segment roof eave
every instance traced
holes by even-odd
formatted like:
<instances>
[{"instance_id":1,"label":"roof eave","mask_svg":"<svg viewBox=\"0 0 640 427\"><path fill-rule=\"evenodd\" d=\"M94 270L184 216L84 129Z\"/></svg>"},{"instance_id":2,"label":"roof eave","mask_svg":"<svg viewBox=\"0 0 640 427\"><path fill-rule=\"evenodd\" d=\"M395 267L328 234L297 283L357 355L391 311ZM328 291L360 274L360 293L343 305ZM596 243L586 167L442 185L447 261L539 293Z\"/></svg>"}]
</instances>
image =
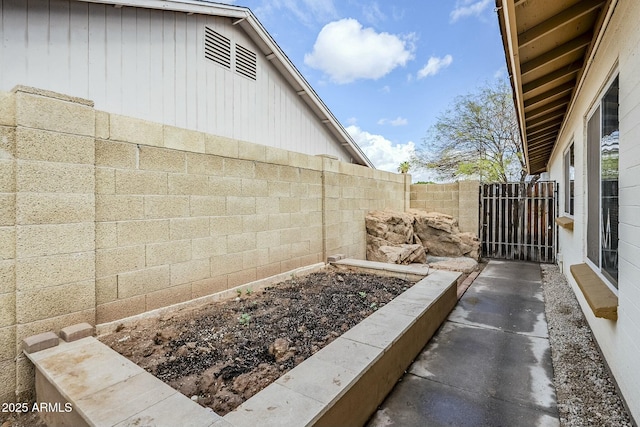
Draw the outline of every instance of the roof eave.
<instances>
[{"instance_id":1,"label":"roof eave","mask_svg":"<svg viewBox=\"0 0 640 427\"><path fill-rule=\"evenodd\" d=\"M528 145L524 125L524 105L522 93L522 87L520 79L520 64L516 59L518 55L517 48L515 51L513 40L517 40L516 26L514 20L515 19L514 4L511 2L500 0L496 0L496 10L498 14L500 31L503 42L503 45L509 78L512 89L515 109L519 127L520 134L523 146L523 153L528 173L532 173L528 152Z\"/></svg>"},{"instance_id":2,"label":"roof eave","mask_svg":"<svg viewBox=\"0 0 640 427\"><path fill-rule=\"evenodd\" d=\"M213 3L201 1L183 0L75 0L90 3L106 4L123 7L134 7L190 13L193 13L234 18L241 18L252 12L246 7L235 6L218 3Z\"/></svg>"},{"instance_id":3,"label":"roof eave","mask_svg":"<svg viewBox=\"0 0 640 427\"><path fill-rule=\"evenodd\" d=\"M613 0L558 1L557 6L564 6L548 16L544 15L545 8L543 0L537 3L526 0L496 0L504 51L513 91L520 131L522 136L526 166L529 173L546 172L550 160L555 154L572 112L576 98L583 84L599 42L617 1Z\"/></svg>"}]
</instances>

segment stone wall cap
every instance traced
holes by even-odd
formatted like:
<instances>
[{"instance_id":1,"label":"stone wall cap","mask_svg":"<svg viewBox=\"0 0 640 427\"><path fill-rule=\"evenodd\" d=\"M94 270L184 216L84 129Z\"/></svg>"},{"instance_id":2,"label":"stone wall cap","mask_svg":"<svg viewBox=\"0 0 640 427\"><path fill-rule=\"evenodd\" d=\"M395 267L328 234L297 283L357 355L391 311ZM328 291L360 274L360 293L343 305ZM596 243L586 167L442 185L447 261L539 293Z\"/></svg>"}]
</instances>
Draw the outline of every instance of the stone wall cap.
<instances>
[{"instance_id":1,"label":"stone wall cap","mask_svg":"<svg viewBox=\"0 0 640 427\"><path fill-rule=\"evenodd\" d=\"M30 86L16 85L12 90L13 93L17 93L20 92L35 95L52 98L64 101L71 102L83 105L90 107L94 107L94 102L83 98L70 96L47 90L35 88Z\"/></svg>"},{"instance_id":2,"label":"stone wall cap","mask_svg":"<svg viewBox=\"0 0 640 427\"><path fill-rule=\"evenodd\" d=\"M93 326L88 323L84 322L63 328L60 332L60 336L64 341L69 342L75 341L86 337L93 336L95 329Z\"/></svg>"},{"instance_id":3,"label":"stone wall cap","mask_svg":"<svg viewBox=\"0 0 640 427\"><path fill-rule=\"evenodd\" d=\"M27 353L32 353L47 349L53 347L57 346L59 343L59 338L54 332L50 331L24 338L22 343L24 352Z\"/></svg>"}]
</instances>

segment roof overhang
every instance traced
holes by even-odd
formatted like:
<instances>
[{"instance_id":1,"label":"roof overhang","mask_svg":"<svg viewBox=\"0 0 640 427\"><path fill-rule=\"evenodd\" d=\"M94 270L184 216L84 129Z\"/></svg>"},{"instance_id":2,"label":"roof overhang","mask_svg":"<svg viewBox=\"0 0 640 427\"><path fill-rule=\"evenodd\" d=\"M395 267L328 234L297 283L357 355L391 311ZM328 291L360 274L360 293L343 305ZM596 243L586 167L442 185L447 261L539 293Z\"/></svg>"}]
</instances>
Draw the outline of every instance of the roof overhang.
<instances>
[{"instance_id":1,"label":"roof overhang","mask_svg":"<svg viewBox=\"0 0 640 427\"><path fill-rule=\"evenodd\" d=\"M597 42L608 12L614 6L615 0L495 0L510 79L524 148L527 167L530 174L540 173L547 170L549 160L559 137Z\"/></svg>"},{"instance_id":2,"label":"roof overhang","mask_svg":"<svg viewBox=\"0 0 640 427\"><path fill-rule=\"evenodd\" d=\"M300 97L310 108L336 139L351 155L353 163L375 168L372 163L298 70L280 48L249 8L196 0L75 0L91 3L109 4L118 7L133 7L216 16L227 17L233 19L233 24L241 28L256 44L265 56L284 77Z\"/></svg>"}]
</instances>

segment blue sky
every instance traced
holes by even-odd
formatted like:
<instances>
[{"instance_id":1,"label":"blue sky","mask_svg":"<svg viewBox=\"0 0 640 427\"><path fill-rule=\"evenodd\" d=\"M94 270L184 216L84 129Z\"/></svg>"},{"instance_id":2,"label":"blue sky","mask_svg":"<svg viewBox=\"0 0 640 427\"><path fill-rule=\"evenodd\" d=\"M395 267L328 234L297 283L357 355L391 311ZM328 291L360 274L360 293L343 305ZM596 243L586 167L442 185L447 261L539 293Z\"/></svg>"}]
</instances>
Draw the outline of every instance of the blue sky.
<instances>
[{"instance_id":1,"label":"blue sky","mask_svg":"<svg viewBox=\"0 0 640 427\"><path fill-rule=\"evenodd\" d=\"M250 8L282 49L360 146L377 168L396 172L398 165L409 158L412 150L422 144L429 128L440 114L450 107L456 96L469 93L487 81L507 76L494 0L377 0L238 0L225 2ZM411 171L414 183L429 176L419 171Z\"/></svg>"}]
</instances>

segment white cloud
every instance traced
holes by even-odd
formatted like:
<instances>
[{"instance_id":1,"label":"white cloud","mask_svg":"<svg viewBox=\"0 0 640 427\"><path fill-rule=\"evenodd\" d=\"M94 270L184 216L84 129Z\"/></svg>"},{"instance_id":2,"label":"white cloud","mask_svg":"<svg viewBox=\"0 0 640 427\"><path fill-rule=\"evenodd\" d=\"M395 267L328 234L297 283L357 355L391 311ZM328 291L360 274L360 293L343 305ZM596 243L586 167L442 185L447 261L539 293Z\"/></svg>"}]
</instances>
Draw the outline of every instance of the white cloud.
<instances>
[{"instance_id":1,"label":"white cloud","mask_svg":"<svg viewBox=\"0 0 640 427\"><path fill-rule=\"evenodd\" d=\"M265 2L260 6L255 9L256 15L261 16L270 15L284 9L292 13L294 17L308 27L312 27L314 22L326 22L333 19L336 19L339 15L332 0L270 0Z\"/></svg>"},{"instance_id":2,"label":"white cloud","mask_svg":"<svg viewBox=\"0 0 640 427\"><path fill-rule=\"evenodd\" d=\"M414 142L410 141L405 144L394 144L383 136L369 133L361 129L358 126L352 125L346 128L347 131L361 148L377 169L393 172L397 173L397 169L400 163L410 160L414 152L415 148Z\"/></svg>"},{"instance_id":3,"label":"white cloud","mask_svg":"<svg viewBox=\"0 0 640 427\"><path fill-rule=\"evenodd\" d=\"M430 76L435 75L443 69L447 67L452 63L453 59L451 55L448 54L441 58L435 57L430 57L427 63L423 68L418 71L417 78L420 79Z\"/></svg>"},{"instance_id":4,"label":"white cloud","mask_svg":"<svg viewBox=\"0 0 640 427\"><path fill-rule=\"evenodd\" d=\"M404 126L408 124L408 120L405 118L399 116L395 119L391 119L384 118L380 119L377 123L380 125L384 125L389 124L392 126Z\"/></svg>"},{"instance_id":5,"label":"white cloud","mask_svg":"<svg viewBox=\"0 0 640 427\"><path fill-rule=\"evenodd\" d=\"M415 38L413 34L403 37L387 33L377 33L373 28L365 28L355 19L348 18L332 22L324 26L318 35L312 52L305 55L304 61L306 65L321 70L328 75L333 82L340 84L348 83L358 79L378 79L389 73L398 66L404 66L409 60L413 59L413 42Z\"/></svg>"},{"instance_id":6,"label":"white cloud","mask_svg":"<svg viewBox=\"0 0 640 427\"><path fill-rule=\"evenodd\" d=\"M338 15L337 11L333 3L333 0L303 0L306 10L310 11L310 13L320 21L325 21L328 19L335 19ZM298 7L296 6L299 2L297 0L285 0L285 3L290 7Z\"/></svg>"},{"instance_id":7,"label":"white cloud","mask_svg":"<svg viewBox=\"0 0 640 427\"><path fill-rule=\"evenodd\" d=\"M457 0L455 9L450 13L450 22L457 22L461 18L469 16L480 16L483 11L488 7L492 0Z\"/></svg>"},{"instance_id":8,"label":"white cloud","mask_svg":"<svg viewBox=\"0 0 640 427\"><path fill-rule=\"evenodd\" d=\"M390 121L390 124L393 126L403 126L408 124L408 120L406 118L398 117L395 119Z\"/></svg>"},{"instance_id":9,"label":"white cloud","mask_svg":"<svg viewBox=\"0 0 640 427\"><path fill-rule=\"evenodd\" d=\"M364 17L367 22L374 24L382 20L386 20L386 15L381 11L377 2L371 3L373 4L363 6L362 12Z\"/></svg>"},{"instance_id":10,"label":"white cloud","mask_svg":"<svg viewBox=\"0 0 640 427\"><path fill-rule=\"evenodd\" d=\"M386 85L382 87L381 92L386 93L390 93L391 91L391 90L390 86Z\"/></svg>"}]
</instances>

